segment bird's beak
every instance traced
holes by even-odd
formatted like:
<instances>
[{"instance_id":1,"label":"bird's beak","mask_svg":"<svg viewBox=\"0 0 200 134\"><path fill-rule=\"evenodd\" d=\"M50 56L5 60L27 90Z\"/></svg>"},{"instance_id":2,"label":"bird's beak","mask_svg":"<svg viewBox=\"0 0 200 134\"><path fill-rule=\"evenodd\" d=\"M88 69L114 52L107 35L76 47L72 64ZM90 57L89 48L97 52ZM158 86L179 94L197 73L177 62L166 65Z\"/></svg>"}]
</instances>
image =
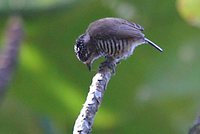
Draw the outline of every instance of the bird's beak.
<instances>
[{"instance_id":1,"label":"bird's beak","mask_svg":"<svg viewBox=\"0 0 200 134\"><path fill-rule=\"evenodd\" d=\"M86 63L88 70L91 71L91 63L89 62L90 63Z\"/></svg>"},{"instance_id":2,"label":"bird's beak","mask_svg":"<svg viewBox=\"0 0 200 134\"><path fill-rule=\"evenodd\" d=\"M149 44L161 52L164 50L151 41L149 39L145 38L145 42Z\"/></svg>"}]
</instances>

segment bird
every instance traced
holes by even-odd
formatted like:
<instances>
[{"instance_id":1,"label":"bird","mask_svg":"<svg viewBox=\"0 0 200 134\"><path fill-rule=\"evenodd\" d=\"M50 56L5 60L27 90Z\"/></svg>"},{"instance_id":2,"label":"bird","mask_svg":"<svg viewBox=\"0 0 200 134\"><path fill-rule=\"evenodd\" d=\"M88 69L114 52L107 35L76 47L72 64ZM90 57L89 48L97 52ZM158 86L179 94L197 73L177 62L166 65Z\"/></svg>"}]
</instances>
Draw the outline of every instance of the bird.
<instances>
[{"instance_id":1,"label":"bird","mask_svg":"<svg viewBox=\"0 0 200 134\"><path fill-rule=\"evenodd\" d=\"M87 65L88 69L91 70L92 63L97 59L101 57L105 57L106 61L112 60L118 63L122 60L126 59L133 54L134 49L138 46L142 44L149 44L161 52L164 50L147 38L145 36L142 32L144 31L144 28L138 24L129 21L121 18L108 17L106 18L99 19L89 24L89 25L86 31L77 38L74 46L74 50L77 57L80 61Z\"/></svg>"}]
</instances>

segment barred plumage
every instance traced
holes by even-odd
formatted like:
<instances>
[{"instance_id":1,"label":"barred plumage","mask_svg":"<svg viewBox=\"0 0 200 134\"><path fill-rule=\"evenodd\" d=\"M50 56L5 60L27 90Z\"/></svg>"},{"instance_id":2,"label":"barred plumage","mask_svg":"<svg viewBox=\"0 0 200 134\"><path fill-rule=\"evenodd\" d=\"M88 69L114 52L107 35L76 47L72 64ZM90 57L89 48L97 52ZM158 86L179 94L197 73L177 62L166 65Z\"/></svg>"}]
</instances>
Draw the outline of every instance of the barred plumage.
<instances>
[{"instance_id":1,"label":"barred plumage","mask_svg":"<svg viewBox=\"0 0 200 134\"><path fill-rule=\"evenodd\" d=\"M130 43L129 39L123 39L112 38L108 39L104 39L106 40L100 39L97 41L96 42L96 46L94 42L94 44L97 48L99 52L102 56L107 57L107 56L116 58L118 57L119 59L120 57L123 58L127 57L123 54L130 51L129 50L131 46L131 41Z\"/></svg>"},{"instance_id":2,"label":"barred plumage","mask_svg":"<svg viewBox=\"0 0 200 134\"><path fill-rule=\"evenodd\" d=\"M162 51L162 49L144 36L145 35L141 32L145 29L144 28L138 24L133 23L123 19L117 18L104 18L91 23L85 33L78 38L76 42L75 49L76 54L79 60L86 64L89 68L90 70L92 62L96 59L102 56L106 57L106 60L111 59L116 60L116 62L120 62L119 61L128 57L132 54L135 48L139 45L147 43L151 45L160 51Z\"/></svg>"}]
</instances>

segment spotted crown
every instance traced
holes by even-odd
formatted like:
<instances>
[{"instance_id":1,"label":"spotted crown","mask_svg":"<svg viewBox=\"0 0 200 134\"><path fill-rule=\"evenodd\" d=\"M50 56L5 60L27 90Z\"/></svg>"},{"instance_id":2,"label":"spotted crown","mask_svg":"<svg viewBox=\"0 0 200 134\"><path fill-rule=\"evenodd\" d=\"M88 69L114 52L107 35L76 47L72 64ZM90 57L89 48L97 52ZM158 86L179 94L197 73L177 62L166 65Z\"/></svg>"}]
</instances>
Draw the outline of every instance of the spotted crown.
<instances>
[{"instance_id":1,"label":"spotted crown","mask_svg":"<svg viewBox=\"0 0 200 134\"><path fill-rule=\"evenodd\" d=\"M76 43L74 47L74 50L78 59L83 62L87 61L88 59L89 54L87 48L87 47L84 41L85 34L84 34L80 36L79 37L76 41Z\"/></svg>"}]
</instances>

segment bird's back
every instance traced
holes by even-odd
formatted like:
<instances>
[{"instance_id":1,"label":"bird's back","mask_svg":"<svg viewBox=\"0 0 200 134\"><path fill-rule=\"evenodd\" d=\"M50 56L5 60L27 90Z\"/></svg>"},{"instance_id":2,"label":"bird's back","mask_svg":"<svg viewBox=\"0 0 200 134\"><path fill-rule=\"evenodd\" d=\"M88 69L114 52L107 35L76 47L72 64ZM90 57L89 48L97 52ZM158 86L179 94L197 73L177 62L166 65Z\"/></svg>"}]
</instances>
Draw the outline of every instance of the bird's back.
<instances>
[{"instance_id":1,"label":"bird's back","mask_svg":"<svg viewBox=\"0 0 200 134\"><path fill-rule=\"evenodd\" d=\"M145 35L141 32L144 30L140 25L133 23L130 22L126 20L117 18L105 18L96 21L90 24L87 30L87 32L91 38L93 42L94 43L90 45L96 45L101 55L120 59L125 58L132 54L133 50L135 47L133 43L134 42L138 41L143 42L144 36Z\"/></svg>"},{"instance_id":2,"label":"bird's back","mask_svg":"<svg viewBox=\"0 0 200 134\"><path fill-rule=\"evenodd\" d=\"M90 24L87 30L87 31L91 37L104 36L108 37L109 36L113 36L121 38L128 38L141 37L145 36L142 33L143 29L144 31L143 27L138 24L133 23L123 19L117 18L103 18L105 19L100 19Z\"/></svg>"}]
</instances>

